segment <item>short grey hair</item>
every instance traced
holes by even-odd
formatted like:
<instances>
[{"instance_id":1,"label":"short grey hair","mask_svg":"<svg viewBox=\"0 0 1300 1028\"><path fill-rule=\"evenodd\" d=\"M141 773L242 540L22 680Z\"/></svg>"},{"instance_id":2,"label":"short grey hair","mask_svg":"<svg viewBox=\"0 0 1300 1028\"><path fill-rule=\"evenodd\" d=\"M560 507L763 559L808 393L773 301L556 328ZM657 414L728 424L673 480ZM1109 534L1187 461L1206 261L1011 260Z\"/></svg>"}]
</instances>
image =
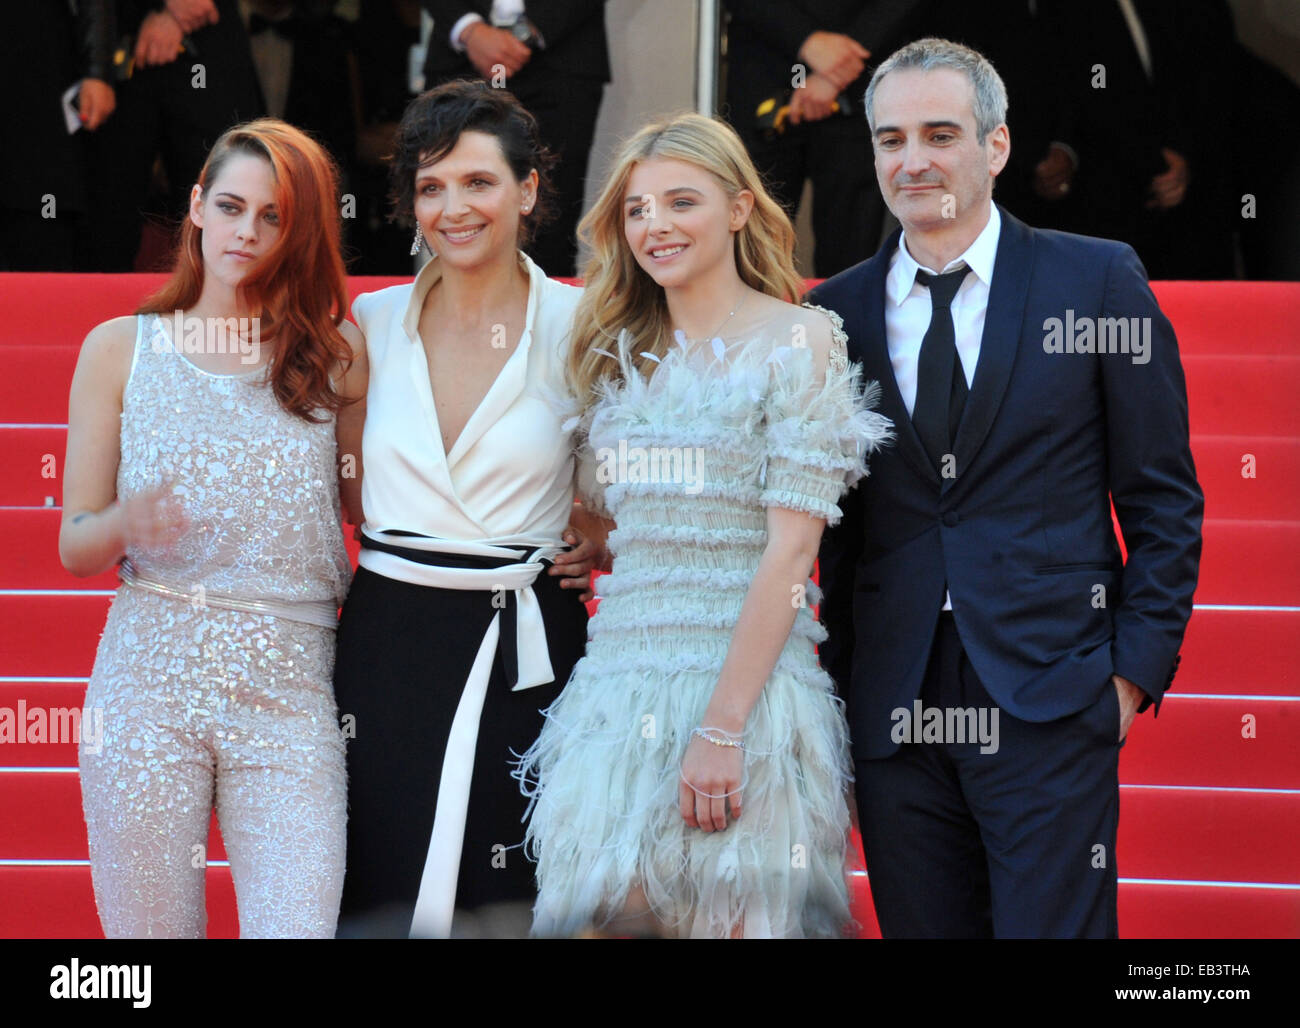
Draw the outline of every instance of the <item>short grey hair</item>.
<instances>
[{"instance_id":1,"label":"short grey hair","mask_svg":"<svg viewBox=\"0 0 1300 1028\"><path fill-rule=\"evenodd\" d=\"M908 44L896 51L878 66L871 78L864 96L865 113L873 137L876 128L873 104L876 90L881 80L891 72L907 69L927 71L938 69L952 69L964 74L973 87L973 108L979 144L983 144L991 131L1006 121L1008 102L1005 85L992 64L980 53L959 43L934 37L927 37Z\"/></svg>"}]
</instances>

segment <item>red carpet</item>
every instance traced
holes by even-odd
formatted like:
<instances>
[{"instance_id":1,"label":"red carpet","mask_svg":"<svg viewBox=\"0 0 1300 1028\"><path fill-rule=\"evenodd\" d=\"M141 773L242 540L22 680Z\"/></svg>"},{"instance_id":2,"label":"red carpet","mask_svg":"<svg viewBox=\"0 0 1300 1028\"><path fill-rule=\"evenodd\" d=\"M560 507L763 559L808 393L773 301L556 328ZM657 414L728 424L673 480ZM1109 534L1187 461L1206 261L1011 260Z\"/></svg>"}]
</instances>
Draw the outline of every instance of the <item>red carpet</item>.
<instances>
[{"instance_id":1,"label":"red carpet","mask_svg":"<svg viewBox=\"0 0 1300 1028\"><path fill-rule=\"evenodd\" d=\"M1177 682L1157 721L1145 715L1137 723L1121 758L1120 929L1128 937L1300 937L1300 744L1300 445L1300 286L1270 283L1157 283L1156 293L1177 330L1188 381L1194 455L1206 498L1205 544L1200 581ZM8 558L0 568L0 708L80 706L115 579L112 571L92 579L73 579L59 565L57 550L68 389L80 342L92 325L128 310L162 279L157 276L0 275L9 376L0 385L0 533L10 541ZM98 937L73 743L0 743L0 937ZM238 933L233 887L214 819L208 873L209 936L232 937ZM866 874L854 876L855 908L864 936L878 936ZM353 295L394 280L354 279Z\"/></svg>"}]
</instances>

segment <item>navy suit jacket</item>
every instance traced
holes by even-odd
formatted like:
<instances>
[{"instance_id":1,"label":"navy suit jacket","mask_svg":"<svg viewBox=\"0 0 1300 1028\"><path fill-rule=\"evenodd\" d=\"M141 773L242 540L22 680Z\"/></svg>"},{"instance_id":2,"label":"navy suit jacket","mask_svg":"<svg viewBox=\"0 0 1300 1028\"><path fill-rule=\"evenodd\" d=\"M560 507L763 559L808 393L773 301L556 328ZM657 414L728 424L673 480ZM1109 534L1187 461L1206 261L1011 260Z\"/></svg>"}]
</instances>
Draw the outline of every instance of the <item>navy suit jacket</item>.
<instances>
[{"instance_id":1,"label":"navy suit jacket","mask_svg":"<svg viewBox=\"0 0 1300 1028\"><path fill-rule=\"evenodd\" d=\"M909 706L919 694L947 585L962 645L986 690L1007 714L1033 723L1063 718L1098 701L1113 672L1136 683L1157 706L1172 680L1196 585L1204 504L1190 450L1185 381L1172 327L1157 305L1138 257L1127 244L1028 227L1000 208L1002 223L978 364L954 445L955 475L943 478L927 458L900 396L888 353L884 317L886 275L900 234L897 230L877 254L816 287L807 299L841 314L849 337L849 354L881 388L881 411L895 423L897 442L873 458L870 476L843 500L843 521L824 535L820 556L821 616L830 636L820 647L821 659L847 703L855 758L875 758L894 752L892 710ZM1118 317L1150 335L1145 361L1131 353L1054 352L1070 324L1079 340L1087 318L1114 343ZM1111 520L1112 500L1129 554L1123 563Z\"/></svg>"}]
</instances>

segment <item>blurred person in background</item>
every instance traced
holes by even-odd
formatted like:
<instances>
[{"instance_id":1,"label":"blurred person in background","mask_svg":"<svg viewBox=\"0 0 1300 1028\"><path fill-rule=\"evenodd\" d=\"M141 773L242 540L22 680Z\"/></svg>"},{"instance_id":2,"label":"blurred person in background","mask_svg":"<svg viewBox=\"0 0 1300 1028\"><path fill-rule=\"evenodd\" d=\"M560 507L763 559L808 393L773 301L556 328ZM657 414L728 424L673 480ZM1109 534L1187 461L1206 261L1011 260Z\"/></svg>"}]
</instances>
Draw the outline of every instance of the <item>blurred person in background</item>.
<instances>
[{"instance_id":1,"label":"blurred person in background","mask_svg":"<svg viewBox=\"0 0 1300 1028\"><path fill-rule=\"evenodd\" d=\"M91 176L89 181L91 270L119 272L135 270L157 158L165 178L161 208L168 234L181 224L188 206L190 185L197 180L209 148L230 126L265 114L245 27L235 0L116 0L116 18L122 55L117 112L90 141Z\"/></svg>"},{"instance_id":2,"label":"blurred person in background","mask_svg":"<svg viewBox=\"0 0 1300 1028\"><path fill-rule=\"evenodd\" d=\"M9 5L4 13L5 29L0 35L0 93L5 101L0 125L0 271L81 271L87 255L87 136L99 132L116 108L112 66L115 23L114 0L81 0L74 11L66 0L44 0ZM73 88L71 125L65 113L63 96Z\"/></svg>"},{"instance_id":3,"label":"blurred person in background","mask_svg":"<svg viewBox=\"0 0 1300 1028\"><path fill-rule=\"evenodd\" d=\"M874 181L870 141L861 131L861 101L869 76L867 69L873 54L887 54L911 36L910 25L928 6L916 0L787 0L781 3L756 3L751 0L728 0L725 115L739 135L771 190L793 220L797 215L805 180L812 180L813 274L826 278L870 256L879 244L885 210ZM759 125L756 113L759 103L772 98L790 105L789 119L781 131ZM796 64L805 70L797 85L792 80ZM841 99L841 111L831 109Z\"/></svg>"}]
</instances>

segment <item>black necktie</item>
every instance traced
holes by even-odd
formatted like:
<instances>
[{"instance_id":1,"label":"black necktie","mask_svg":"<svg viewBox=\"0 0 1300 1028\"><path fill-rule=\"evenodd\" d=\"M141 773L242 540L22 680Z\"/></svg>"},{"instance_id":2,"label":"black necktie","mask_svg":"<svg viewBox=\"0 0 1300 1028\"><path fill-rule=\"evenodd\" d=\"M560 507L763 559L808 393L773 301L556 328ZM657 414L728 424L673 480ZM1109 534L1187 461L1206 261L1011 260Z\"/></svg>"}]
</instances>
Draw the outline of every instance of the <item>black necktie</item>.
<instances>
[{"instance_id":1,"label":"black necktie","mask_svg":"<svg viewBox=\"0 0 1300 1028\"><path fill-rule=\"evenodd\" d=\"M955 270L936 276L918 268L916 281L929 289L932 303L932 317L923 339L918 361L917 392L912 417L913 423L932 462L942 476L944 455L950 454L969 389L955 346L955 332L950 306L962 282L971 269L966 265Z\"/></svg>"}]
</instances>

